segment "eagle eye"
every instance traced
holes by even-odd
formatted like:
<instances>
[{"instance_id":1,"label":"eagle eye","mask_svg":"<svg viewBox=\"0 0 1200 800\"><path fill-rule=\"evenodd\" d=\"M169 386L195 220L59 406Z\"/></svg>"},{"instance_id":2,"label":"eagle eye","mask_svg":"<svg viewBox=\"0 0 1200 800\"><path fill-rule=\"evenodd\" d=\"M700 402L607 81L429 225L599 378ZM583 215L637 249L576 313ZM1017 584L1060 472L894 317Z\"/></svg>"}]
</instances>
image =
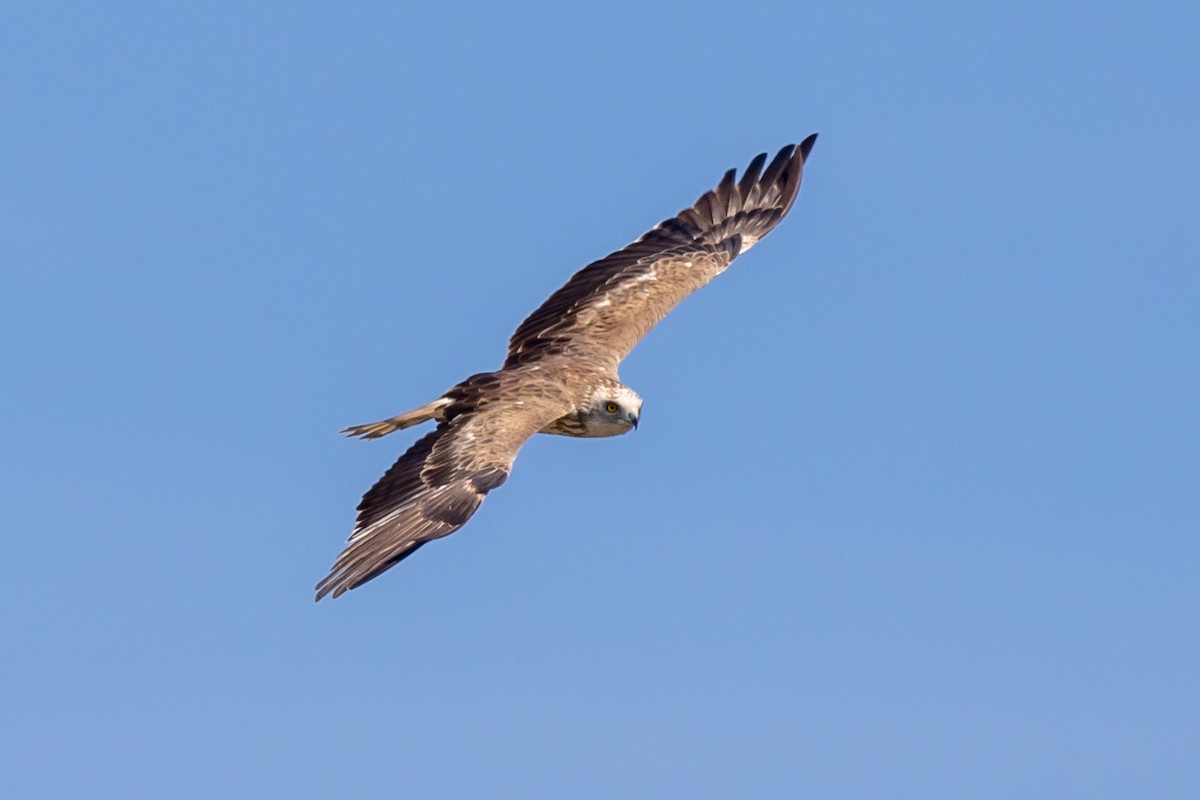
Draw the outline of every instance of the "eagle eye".
<instances>
[{"instance_id":1,"label":"eagle eye","mask_svg":"<svg viewBox=\"0 0 1200 800\"><path fill-rule=\"evenodd\" d=\"M606 404L605 408L608 413L612 414L616 413L619 409L618 404L610 401Z\"/></svg>"}]
</instances>

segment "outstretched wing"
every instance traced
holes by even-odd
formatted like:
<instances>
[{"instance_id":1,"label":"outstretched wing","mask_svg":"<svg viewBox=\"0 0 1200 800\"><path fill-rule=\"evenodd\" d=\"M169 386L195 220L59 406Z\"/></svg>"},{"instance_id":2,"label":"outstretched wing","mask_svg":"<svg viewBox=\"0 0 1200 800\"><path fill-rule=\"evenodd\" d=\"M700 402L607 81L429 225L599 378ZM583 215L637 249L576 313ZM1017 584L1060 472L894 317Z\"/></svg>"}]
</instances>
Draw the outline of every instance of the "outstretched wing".
<instances>
[{"instance_id":1,"label":"outstretched wing","mask_svg":"<svg viewBox=\"0 0 1200 800\"><path fill-rule=\"evenodd\" d=\"M510 339L506 369L560 355L593 362L613 370L642 337L678 303L722 272L734 259L772 230L790 210L800 188L803 164L816 139L816 133L797 145L785 146L764 170L766 153L753 159L740 179L735 181L735 170L728 170L720 184L673 218L664 221L635 242L580 270L521 324Z\"/></svg>"},{"instance_id":2,"label":"outstretched wing","mask_svg":"<svg viewBox=\"0 0 1200 800\"><path fill-rule=\"evenodd\" d=\"M493 375L482 375L451 391L459 393L456 403L447 409L448 419L413 445L361 499L355 528L328 576L315 586L317 601L330 594L335 598L383 573L429 541L448 535L462 527L476 511L489 491L505 483L519 449L531 435L568 410L565 405L541 398L513 401L507 395L519 386L500 387Z\"/></svg>"}]
</instances>

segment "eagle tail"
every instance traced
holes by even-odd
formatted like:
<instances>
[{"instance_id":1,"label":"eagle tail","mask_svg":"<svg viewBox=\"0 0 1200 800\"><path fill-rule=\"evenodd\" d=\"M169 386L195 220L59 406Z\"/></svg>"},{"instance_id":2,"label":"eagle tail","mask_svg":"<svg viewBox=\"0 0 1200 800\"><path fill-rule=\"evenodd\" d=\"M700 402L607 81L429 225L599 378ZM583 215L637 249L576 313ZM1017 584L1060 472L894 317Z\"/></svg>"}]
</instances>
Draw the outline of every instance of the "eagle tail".
<instances>
[{"instance_id":1,"label":"eagle tail","mask_svg":"<svg viewBox=\"0 0 1200 800\"><path fill-rule=\"evenodd\" d=\"M368 439L375 439L406 428L431 420L443 421L443 409L452 402L444 397L414 410L386 419L370 423L348 427L340 431L343 435Z\"/></svg>"}]
</instances>

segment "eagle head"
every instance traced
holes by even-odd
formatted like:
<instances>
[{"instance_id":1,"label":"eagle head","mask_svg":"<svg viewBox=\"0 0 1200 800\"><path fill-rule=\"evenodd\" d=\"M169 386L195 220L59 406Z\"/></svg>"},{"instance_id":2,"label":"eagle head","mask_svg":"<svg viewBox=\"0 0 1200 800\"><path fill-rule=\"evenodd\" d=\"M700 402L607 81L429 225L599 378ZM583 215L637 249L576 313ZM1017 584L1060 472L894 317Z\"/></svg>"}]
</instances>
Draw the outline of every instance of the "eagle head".
<instances>
[{"instance_id":1,"label":"eagle head","mask_svg":"<svg viewBox=\"0 0 1200 800\"><path fill-rule=\"evenodd\" d=\"M577 418L582 427L582 432L576 435L587 437L609 437L623 434L637 427L643 403L642 398L630 388L620 383L613 382L598 385L590 395L587 402L579 410Z\"/></svg>"}]
</instances>

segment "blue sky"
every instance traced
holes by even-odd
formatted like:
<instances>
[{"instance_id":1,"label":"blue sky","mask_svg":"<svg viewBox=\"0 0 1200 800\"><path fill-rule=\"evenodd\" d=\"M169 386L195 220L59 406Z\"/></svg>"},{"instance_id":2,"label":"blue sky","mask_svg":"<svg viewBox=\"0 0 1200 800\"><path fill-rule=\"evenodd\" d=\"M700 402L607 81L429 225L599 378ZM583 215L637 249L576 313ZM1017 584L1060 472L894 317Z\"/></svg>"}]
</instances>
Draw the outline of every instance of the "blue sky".
<instances>
[{"instance_id":1,"label":"blue sky","mask_svg":"<svg viewBox=\"0 0 1200 800\"><path fill-rule=\"evenodd\" d=\"M0 485L8 591L3 631L0 780L19 797L960 797L1183 797L1200 793L1200 580L1200 105L1195 3L617 4L565 5L36 4L9 9L0 32L0 370ZM406 432L371 444L340 439L337 429L416 407L467 375L498 366L510 330L571 273L691 202L731 167L819 130L797 208L770 238L674 313L626 360L621 376L647 400L639 432L608 441L537 438L468 527L337 602L313 605L311 590L345 541L359 496L415 437Z\"/></svg>"}]
</instances>

